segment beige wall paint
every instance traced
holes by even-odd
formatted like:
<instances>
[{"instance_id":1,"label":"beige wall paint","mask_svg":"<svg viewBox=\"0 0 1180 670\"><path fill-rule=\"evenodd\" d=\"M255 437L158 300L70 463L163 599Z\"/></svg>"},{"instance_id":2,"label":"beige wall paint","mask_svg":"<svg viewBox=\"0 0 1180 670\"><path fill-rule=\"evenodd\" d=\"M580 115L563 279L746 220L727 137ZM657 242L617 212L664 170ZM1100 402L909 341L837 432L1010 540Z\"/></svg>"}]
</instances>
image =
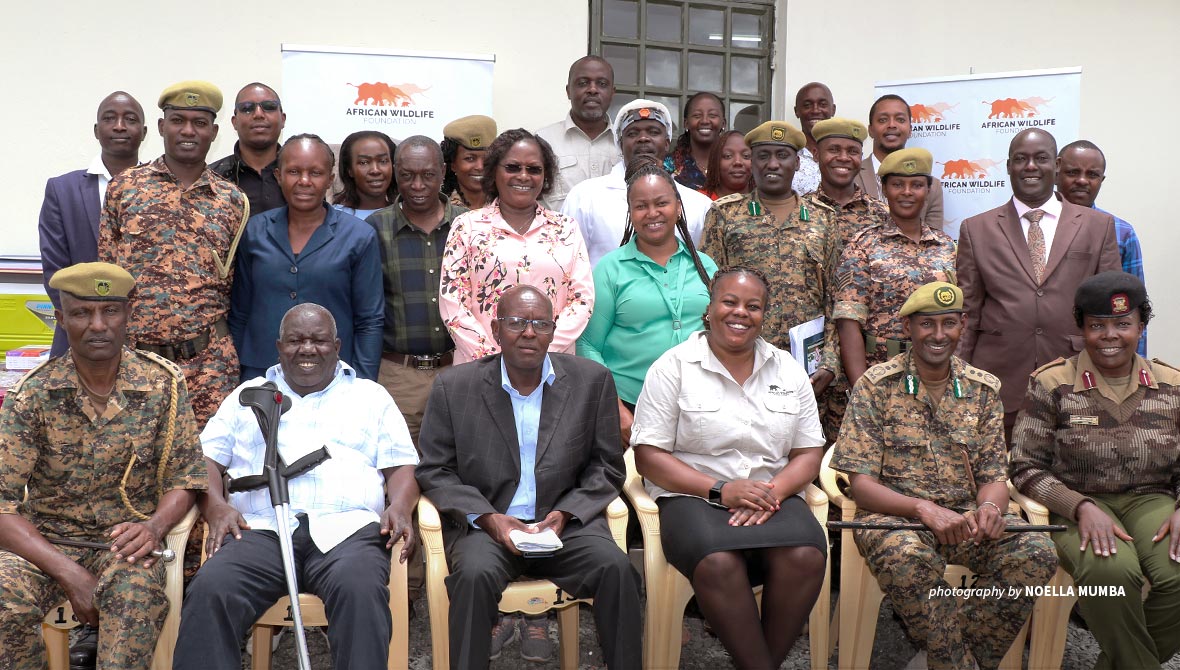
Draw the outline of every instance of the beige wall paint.
<instances>
[{"instance_id":1,"label":"beige wall paint","mask_svg":"<svg viewBox=\"0 0 1180 670\"><path fill-rule=\"evenodd\" d=\"M0 237L0 254L36 251L36 219L46 177L87 166L98 148L90 133L97 101L114 89L126 89L146 104L151 132L141 155L147 159L161 153L154 103L162 87L179 79L204 78L219 84L229 98L248 81L280 82L280 43L491 53L497 55L494 110L500 127L538 127L559 118L568 107L562 89L569 64L588 49L588 0L446 0L357 4L292 0L260 4L218 0L195 5L134 0L119 4L67 1L13 4L0 24L0 75L8 97L0 112L10 150L0 169L0 189L6 205ZM818 78L833 87L839 114L864 119L873 98L874 81L1074 66L1083 67L1081 135L1098 143L1109 157L1108 179L1098 203L1133 223L1143 242L1149 287L1160 315L1149 340L1152 354L1180 363L1180 345L1166 334L1180 328L1180 302L1171 295L1180 267L1172 257L1180 248L1180 233L1166 210L1172 159L1169 147L1180 102L1180 4L1171 0L997 0L904 6L858 0L779 0L776 36L774 107L778 116L790 119L794 92L803 83ZM210 155L215 159L230 152L235 136L223 112L222 132ZM290 125L289 133L311 130Z\"/></svg>"}]
</instances>

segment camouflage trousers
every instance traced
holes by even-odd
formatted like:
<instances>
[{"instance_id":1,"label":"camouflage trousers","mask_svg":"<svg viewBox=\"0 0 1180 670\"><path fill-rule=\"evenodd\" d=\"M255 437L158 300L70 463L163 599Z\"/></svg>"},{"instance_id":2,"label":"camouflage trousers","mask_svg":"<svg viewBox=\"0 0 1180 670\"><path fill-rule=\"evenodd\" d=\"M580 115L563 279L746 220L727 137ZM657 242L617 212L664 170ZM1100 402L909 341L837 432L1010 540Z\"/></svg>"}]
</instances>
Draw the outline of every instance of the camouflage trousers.
<instances>
[{"instance_id":1,"label":"camouflage trousers","mask_svg":"<svg viewBox=\"0 0 1180 670\"><path fill-rule=\"evenodd\" d=\"M238 356L230 336L211 339L208 348L192 359L177 361L184 374L191 405L199 429L203 429L208 420L216 411L224 399L235 389L239 382L240 368Z\"/></svg>"},{"instance_id":2,"label":"camouflage trousers","mask_svg":"<svg viewBox=\"0 0 1180 670\"><path fill-rule=\"evenodd\" d=\"M972 657L981 669L997 668L1032 611L1035 598L1025 595L1025 586L1045 586L1056 571L1057 559L1054 546L1047 533L1007 533L995 542L939 545L930 531L854 530L855 543L914 643L927 650L929 668L973 668ZM943 577L947 564L965 565L978 576L964 584L948 584ZM904 522L908 519L868 513L857 520L880 522ZM962 600L952 589L971 589L969 598ZM1024 524L1017 516L1006 515L1008 525Z\"/></svg>"},{"instance_id":3,"label":"camouflage trousers","mask_svg":"<svg viewBox=\"0 0 1180 670\"><path fill-rule=\"evenodd\" d=\"M833 444L838 438L841 425L849 400L849 386L847 378L841 371L825 391L817 400L821 423L828 444Z\"/></svg>"},{"instance_id":4,"label":"camouflage trousers","mask_svg":"<svg viewBox=\"0 0 1180 670\"><path fill-rule=\"evenodd\" d=\"M99 613L98 670L145 670L150 667L157 640L169 607L166 597L164 563L158 562L150 568L115 560L115 555L109 551L58 547L62 552L97 576L98 580L94 593L94 604ZM41 630L43 615L67 599L64 590L51 578L31 563L12 553L0 551L0 670L42 670L47 664Z\"/></svg>"}]
</instances>

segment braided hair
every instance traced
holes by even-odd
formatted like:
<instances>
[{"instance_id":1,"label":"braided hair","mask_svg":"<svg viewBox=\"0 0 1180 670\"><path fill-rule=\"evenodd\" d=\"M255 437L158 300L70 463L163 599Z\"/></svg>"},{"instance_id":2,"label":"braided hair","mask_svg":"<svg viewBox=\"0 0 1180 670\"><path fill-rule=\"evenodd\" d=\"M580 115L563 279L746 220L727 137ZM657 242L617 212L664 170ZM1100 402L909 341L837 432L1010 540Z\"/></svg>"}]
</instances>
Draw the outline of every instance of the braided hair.
<instances>
[{"instance_id":1,"label":"braided hair","mask_svg":"<svg viewBox=\"0 0 1180 670\"><path fill-rule=\"evenodd\" d=\"M711 302L714 295L716 286L723 277L742 274L752 276L759 280L763 286L764 298L764 309L769 305L770 297L770 288L767 276L760 270L751 266L737 265L732 265L719 268L710 281L707 283ZM709 330L709 323L706 312L701 317L705 330Z\"/></svg>"},{"instance_id":2,"label":"braided hair","mask_svg":"<svg viewBox=\"0 0 1180 670\"><path fill-rule=\"evenodd\" d=\"M629 162L624 175L627 187L628 209L623 237L620 246L626 245L634 234L634 228L631 220L629 204L631 192L635 184L643 178L654 176L663 180L671 187L679 205L679 212L675 225L677 231L687 247L698 275L705 286L709 286L710 280L691 237L688 227L684 206L676 183L660 162L649 156L640 156Z\"/></svg>"}]
</instances>

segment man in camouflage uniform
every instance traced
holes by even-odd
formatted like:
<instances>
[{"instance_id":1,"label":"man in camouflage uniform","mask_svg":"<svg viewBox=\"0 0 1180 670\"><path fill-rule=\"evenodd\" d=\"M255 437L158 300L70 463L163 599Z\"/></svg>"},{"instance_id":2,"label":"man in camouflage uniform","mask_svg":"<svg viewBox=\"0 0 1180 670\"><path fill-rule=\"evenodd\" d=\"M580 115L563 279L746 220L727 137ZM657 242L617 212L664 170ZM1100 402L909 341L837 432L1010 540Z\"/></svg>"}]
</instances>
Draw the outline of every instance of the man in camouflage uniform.
<instances>
[{"instance_id":1,"label":"man in camouflage uniform","mask_svg":"<svg viewBox=\"0 0 1180 670\"><path fill-rule=\"evenodd\" d=\"M821 316L830 317L829 290L833 280L839 253L839 237L833 218L834 208L816 201L808 205L792 187L800 150L806 141L802 132L784 121L767 121L746 135L746 143L751 149L755 189L750 195L734 194L718 199L706 215L701 250L715 260L718 266L743 265L761 270L770 281L771 298L764 320L764 338L776 347L789 350L789 329ZM821 395L834 378L838 365L838 354L825 347L820 367L811 377L816 396ZM826 327L832 327L827 317Z\"/></svg>"},{"instance_id":2,"label":"man in camouflage uniform","mask_svg":"<svg viewBox=\"0 0 1180 670\"><path fill-rule=\"evenodd\" d=\"M164 115L157 124L165 146L164 155L148 164L125 171L111 181L100 222L99 259L121 265L137 277L139 286L127 331L136 348L154 352L177 363L184 372L198 425L203 425L239 380L239 361L227 328L234 253L238 236L248 214L247 198L236 186L207 168L204 160L217 133L216 116L222 104L221 92L206 82L182 82L166 89L157 102Z\"/></svg>"},{"instance_id":3,"label":"man in camouflage uniform","mask_svg":"<svg viewBox=\"0 0 1180 670\"><path fill-rule=\"evenodd\" d=\"M894 151L882 163L879 170L891 212L884 222L860 231L842 251L834 294L833 320L840 337L840 356L846 376L854 385L867 368L903 352L910 343L902 331L903 319L898 319L898 310L917 287L932 281L955 282L955 244L949 236L924 224L921 218L921 210L932 179L933 156L923 148Z\"/></svg>"},{"instance_id":4,"label":"man in camouflage uniform","mask_svg":"<svg viewBox=\"0 0 1180 670\"><path fill-rule=\"evenodd\" d=\"M930 530L855 530L854 539L869 568L904 623L912 640L927 652L932 668L996 668L1030 614L1035 600L1023 595L1025 585L1045 585L1056 570L1056 555L1051 541L1044 533L1004 533L1005 526L1024 523L1017 516L1003 513L1009 507L999 379L952 356L964 327L962 291L950 284L938 281L918 288L899 311L913 349L869 369L856 385L830 467L849 473L860 522L921 522ZM950 589L943 577L947 563L966 565L978 575L974 589L1003 589L1004 596L974 596L964 603L954 596L936 592L939 587ZM1017 587L1021 596L1009 596L1008 587Z\"/></svg>"},{"instance_id":5,"label":"man in camouflage uniform","mask_svg":"<svg viewBox=\"0 0 1180 670\"><path fill-rule=\"evenodd\" d=\"M819 189L802 197L804 205L815 210L831 208L841 247L847 244L855 234L871 226L883 224L888 218L888 211L884 203L867 195L854 181L860 167L863 143L868 131L863 124L851 119L831 118L815 122L811 132L816 142L821 179ZM828 350L837 353L835 377L828 392L820 400L821 419L829 442L835 441L847 406L849 383L838 361L839 339L833 323L825 332L831 339L824 344Z\"/></svg>"},{"instance_id":6,"label":"man in camouflage uniform","mask_svg":"<svg viewBox=\"0 0 1180 670\"><path fill-rule=\"evenodd\" d=\"M206 473L182 374L175 365L155 355L125 348L128 293L135 282L125 270L105 263L85 263L58 271L50 282L61 292L61 308L55 316L68 335L70 352L38 367L10 392L0 416L0 669L38 670L46 664L40 624L46 612L67 597L79 621L99 627L98 666L102 668L148 668L168 607L163 566L149 555L193 504L196 490L205 489ZM63 538L108 543L114 551L54 546L48 540Z\"/></svg>"}]
</instances>

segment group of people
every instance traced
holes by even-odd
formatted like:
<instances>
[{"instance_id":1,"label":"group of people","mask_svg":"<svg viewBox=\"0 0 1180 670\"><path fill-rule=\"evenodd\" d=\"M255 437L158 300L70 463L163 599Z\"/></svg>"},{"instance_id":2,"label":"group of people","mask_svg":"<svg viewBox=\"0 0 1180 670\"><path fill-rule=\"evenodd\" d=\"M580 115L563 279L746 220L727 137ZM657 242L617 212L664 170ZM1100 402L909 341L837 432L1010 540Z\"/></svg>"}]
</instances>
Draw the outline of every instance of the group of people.
<instances>
[{"instance_id":1,"label":"group of people","mask_svg":"<svg viewBox=\"0 0 1180 670\"><path fill-rule=\"evenodd\" d=\"M995 601L930 597L948 561L968 564L984 584L1044 585L1059 562L1079 584L1124 585L1125 598L1082 598L1082 612L1103 649L1102 667L1157 667L1180 646L1180 371L1142 357L1150 311L1135 236L1128 225L1093 206L1106 169L1101 150L1085 140L1062 148L1041 128L1020 132L1009 146L1010 202L964 221L957 246L942 230L941 191L929 151L909 147L910 107L896 95L876 100L865 123L837 116L829 87L811 82L795 98L801 126L770 119L744 135L729 130L722 99L706 92L688 99L678 142L667 107L639 98L608 117L615 87L609 62L589 55L569 68L567 118L533 133L472 115L446 125L443 140L355 133L336 152L316 134L298 134L279 144L286 117L276 91L256 82L240 90L233 104L234 154L207 166L223 95L208 82L178 82L159 97L164 156L138 165L146 121L138 101L119 91L101 101L95 132L103 151L89 169L49 180L40 225L46 281L60 321L53 359L24 378L0 412L0 638L15 668L40 667L39 623L45 609L66 596L83 622L97 625L99 665L145 668L166 609L162 570L149 553L195 502L208 525L207 559L186 591L174 667L236 668L249 625L286 590L274 519L266 490L234 491L224 483L262 472L263 434L237 396L268 380L294 401L279 426L280 455L290 465L324 448L329 457L291 479L293 541L300 587L325 599L334 667L384 667L391 628L386 581L394 542L416 543L411 515L419 494L431 499L444 518L453 667L484 667L518 636L524 658L543 661L551 652L546 620L499 616L498 595L519 574L547 577L575 597L591 597L605 660L612 669L640 666L639 577L612 541L603 510L621 492L627 447L659 506L665 555L692 583L701 611L739 667L778 668L800 633L823 583L828 540L801 497L829 444L866 521L919 521L929 530L859 530L856 543L931 667L994 668L1033 609L1031 596ZM1070 529L1063 534L1004 532L1023 523L1008 511L1008 479ZM823 343L808 370L789 353L791 329L823 318ZM564 546L546 557L521 552L511 534L553 530ZM108 543L110 552L55 547L63 537ZM749 587L763 584L761 612Z\"/></svg>"}]
</instances>

